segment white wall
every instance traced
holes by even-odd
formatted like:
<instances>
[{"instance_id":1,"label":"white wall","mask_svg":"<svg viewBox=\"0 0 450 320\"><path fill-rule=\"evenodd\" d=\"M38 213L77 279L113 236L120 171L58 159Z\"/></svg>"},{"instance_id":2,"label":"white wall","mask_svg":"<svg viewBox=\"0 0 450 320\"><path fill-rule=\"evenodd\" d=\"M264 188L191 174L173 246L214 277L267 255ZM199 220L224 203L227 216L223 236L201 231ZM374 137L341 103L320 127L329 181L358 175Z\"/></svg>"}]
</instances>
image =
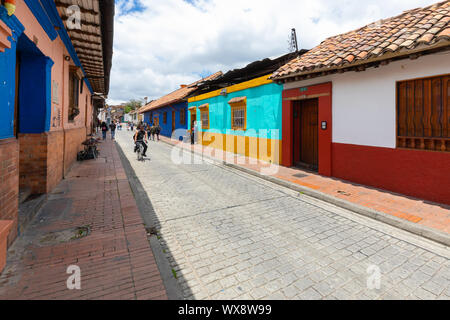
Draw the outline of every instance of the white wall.
<instances>
[{"instance_id":1,"label":"white wall","mask_svg":"<svg viewBox=\"0 0 450 320\"><path fill-rule=\"evenodd\" d=\"M422 57L416 60L402 60L377 68L370 68L363 72L352 72L285 84L284 88L289 89L332 81L333 87L332 115L333 119L333 142L351 144L395 148L396 144L396 81L446 74L450 74L450 51Z\"/></svg>"}]
</instances>

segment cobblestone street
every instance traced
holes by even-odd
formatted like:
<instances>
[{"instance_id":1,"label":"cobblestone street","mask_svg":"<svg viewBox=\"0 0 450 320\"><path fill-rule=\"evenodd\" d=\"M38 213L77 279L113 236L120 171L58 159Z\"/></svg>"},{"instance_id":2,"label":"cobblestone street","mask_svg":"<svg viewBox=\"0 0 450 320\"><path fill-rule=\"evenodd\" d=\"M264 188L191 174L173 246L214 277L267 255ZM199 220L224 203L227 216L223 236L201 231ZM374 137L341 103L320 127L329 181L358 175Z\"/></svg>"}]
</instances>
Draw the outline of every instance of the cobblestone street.
<instances>
[{"instance_id":1,"label":"cobblestone street","mask_svg":"<svg viewBox=\"0 0 450 320\"><path fill-rule=\"evenodd\" d=\"M138 162L133 151L132 132L119 131L116 138L150 199L157 217L160 240L183 292L184 297L190 299L406 299L450 299L450 256L448 247L443 246L309 197L216 163L188 164L177 164L171 161L172 147L161 142L149 142L148 159L144 162ZM381 272L380 287L370 289L370 284L376 283L376 270Z\"/></svg>"}]
</instances>

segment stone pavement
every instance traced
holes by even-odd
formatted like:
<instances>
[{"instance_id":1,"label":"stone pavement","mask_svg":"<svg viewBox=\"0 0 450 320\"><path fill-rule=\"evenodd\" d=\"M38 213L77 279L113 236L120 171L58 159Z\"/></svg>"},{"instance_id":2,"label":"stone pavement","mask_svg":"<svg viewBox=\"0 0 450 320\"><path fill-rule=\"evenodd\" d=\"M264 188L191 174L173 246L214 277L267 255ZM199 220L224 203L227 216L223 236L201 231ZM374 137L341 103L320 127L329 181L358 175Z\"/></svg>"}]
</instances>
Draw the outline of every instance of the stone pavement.
<instances>
[{"instance_id":1,"label":"stone pavement","mask_svg":"<svg viewBox=\"0 0 450 320\"><path fill-rule=\"evenodd\" d=\"M202 162L201 156L185 152L188 159L195 159L193 163L175 163L172 157L178 150L164 143L151 141L146 162L138 162L134 154L130 131L117 133L117 141L124 152L152 203L157 219L161 243L186 299L443 299L450 300L450 252L449 248L384 224L303 195L297 192L216 163Z\"/></svg>"},{"instance_id":2,"label":"stone pavement","mask_svg":"<svg viewBox=\"0 0 450 320\"><path fill-rule=\"evenodd\" d=\"M404 220L428 227L450 234L450 206L426 201L393 193L388 191L365 186L334 178L326 177L307 171L299 169L272 165L278 170L274 177L330 195L336 198L342 199L356 204L388 214ZM186 143L180 144L176 141L165 137L161 137L162 141L172 144L176 143L181 147L193 150L194 152L207 154L214 158L226 161L231 159L232 163L257 172L260 172L262 168L267 168L271 165L262 161L250 160L246 157L229 153L217 152L215 149L204 147L198 144L192 146Z\"/></svg>"},{"instance_id":3,"label":"stone pavement","mask_svg":"<svg viewBox=\"0 0 450 320\"><path fill-rule=\"evenodd\" d=\"M9 249L7 265L0 277L0 300L9 299L167 299L166 292L151 249L144 226L114 142L107 140L99 145L101 155L98 159L75 163L66 177L48 196L47 202L26 230ZM79 266L81 273L81 290L68 290L66 283L69 276L66 269L71 265Z\"/></svg>"}]
</instances>

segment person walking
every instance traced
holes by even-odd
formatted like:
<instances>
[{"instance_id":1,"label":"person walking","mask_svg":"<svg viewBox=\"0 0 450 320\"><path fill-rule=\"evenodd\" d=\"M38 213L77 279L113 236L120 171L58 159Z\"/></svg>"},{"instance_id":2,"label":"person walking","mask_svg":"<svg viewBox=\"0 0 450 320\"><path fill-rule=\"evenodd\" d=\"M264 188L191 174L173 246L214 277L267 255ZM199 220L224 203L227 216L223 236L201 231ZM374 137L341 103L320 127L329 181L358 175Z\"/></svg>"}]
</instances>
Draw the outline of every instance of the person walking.
<instances>
[{"instance_id":1,"label":"person walking","mask_svg":"<svg viewBox=\"0 0 450 320\"><path fill-rule=\"evenodd\" d=\"M161 140L160 139L159 134L160 136L161 128L159 124L158 123L155 129L155 132L157 137L157 141Z\"/></svg>"},{"instance_id":2,"label":"person walking","mask_svg":"<svg viewBox=\"0 0 450 320\"><path fill-rule=\"evenodd\" d=\"M195 132L194 125L191 129L190 134L191 141L191 145L194 145L195 141Z\"/></svg>"},{"instance_id":3,"label":"person walking","mask_svg":"<svg viewBox=\"0 0 450 320\"><path fill-rule=\"evenodd\" d=\"M151 140L154 141L155 141L155 127L153 124L150 128Z\"/></svg>"},{"instance_id":4,"label":"person walking","mask_svg":"<svg viewBox=\"0 0 450 320\"><path fill-rule=\"evenodd\" d=\"M103 121L101 125L101 129L103 138L103 140L106 140L106 135L108 130L108 126L107 126L106 122Z\"/></svg>"},{"instance_id":5,"label":"person walking","mask_svg":"<svg viewBox=\"0 0 450 320\"><path fill-rule=\"evenodd\" d=\"M146 123L146 130L148 139L151 140L151 127L150 125Z\"/></svg>"},{"instance_id":6,"label":"person walking","mask_svg":"<svg viewBox=\"0 0 450 320\"><path fill-rule=\"evenodd\" d=\"M115 131L117 126L116 125L114 121L112 121L111 125L110 123L111 136L111 140L114 140L115 138Z\"/></svg>"}]
</instances>

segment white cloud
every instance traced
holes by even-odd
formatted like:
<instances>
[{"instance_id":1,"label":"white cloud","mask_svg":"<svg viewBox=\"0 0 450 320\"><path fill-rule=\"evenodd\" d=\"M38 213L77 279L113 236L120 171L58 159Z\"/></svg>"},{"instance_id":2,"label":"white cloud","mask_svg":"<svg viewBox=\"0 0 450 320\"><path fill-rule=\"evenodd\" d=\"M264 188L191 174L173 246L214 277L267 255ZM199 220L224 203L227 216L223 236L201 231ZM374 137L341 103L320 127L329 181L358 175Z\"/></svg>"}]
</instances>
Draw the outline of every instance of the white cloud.
<instances>
[{"instance_id":1,"label":"white cloud","mask_svg":"<svg viewBox=\"0 0 450 320\"><path fill-rule=\"evenodd\" d=\"M328 37L355 29L380 19L397 15L407 10L432 4L438 0L314 0L190 0L118 0L116 8L113 66L111 76L110 102L114 103L147 96L151 99L157 98L178 88L180 84L186 84L197 80L207 72L226 71L233 68L242 67L250 62L287 53L288 39L291 28L296 27L300 48L312 48Z\"/></svg>"}]
</instances>

